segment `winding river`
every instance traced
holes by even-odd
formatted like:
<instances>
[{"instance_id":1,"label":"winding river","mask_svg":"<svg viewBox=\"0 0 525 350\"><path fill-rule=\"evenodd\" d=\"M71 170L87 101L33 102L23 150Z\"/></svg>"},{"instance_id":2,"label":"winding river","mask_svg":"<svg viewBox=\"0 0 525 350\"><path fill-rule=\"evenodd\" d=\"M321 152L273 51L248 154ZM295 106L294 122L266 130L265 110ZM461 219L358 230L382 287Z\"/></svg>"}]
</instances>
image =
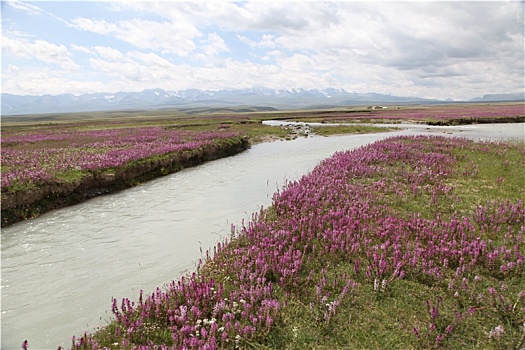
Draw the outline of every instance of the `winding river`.
<instances>
[{"instance_id":1,"label":"winding river","mask_svg":"<svg viewBox=\"0 0 525 350\"><path fill-rule=\"evenodd\" d=\"M467 137L477 139L524 139L525 124L493 124L453 127L431 127L416 125L400 125L404 130L371 134L324 137L312 136L291 141L281 141L259 144L239 155L214 161L167 176L127 190L96 198L77 205L47 213L38 218L18 223L1 231L1 349L19 349L26 338L31 350L70 347L70 337L106 324L111 319L110 310L112 297L136 299L141 289L147 293L194 269L199 258L218 241L229 235L232 224L239 224L262 206L269 206L274 192L288 180L295 180L313 169L318 162L338 151L359 147L390 136L429 134Z\"/></svg>"}]
</instances>

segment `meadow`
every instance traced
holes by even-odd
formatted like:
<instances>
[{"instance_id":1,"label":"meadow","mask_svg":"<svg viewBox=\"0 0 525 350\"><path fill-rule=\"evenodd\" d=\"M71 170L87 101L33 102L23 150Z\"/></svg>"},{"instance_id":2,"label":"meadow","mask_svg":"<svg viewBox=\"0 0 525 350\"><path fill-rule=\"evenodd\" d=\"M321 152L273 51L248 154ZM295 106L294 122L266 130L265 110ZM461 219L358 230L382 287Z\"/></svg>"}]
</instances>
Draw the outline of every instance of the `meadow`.
<instances>
[{"instance_id":1,"label":"meadow","mask_svg":"<svg viewBox=\"0 0 525 350\"><path fill-rule=\"evenodd\" d=\"M49 210L77 203L94 196L133 186L147 180L174 172L183 168L221 157L232 155L242 151L249 147L248 142L242 134L225 130L197 131L172 130L161 126L131 126L124 124L116 124L102 128L90 128L67 125L39 127L35 130L10 132L2 132L2 177L1 181L2 199L2 227L24 219L34 217Z\"/></svg>"},{"instance_id":2,"label":"meadow","mask_svg":"<svg viewBox=\"0 0 525 350\"><path fill-rule=\"evenodd\" d=\"M169 348L192 349L303 349L374 348L407 349L447 348L520 349L525 345L525 214L523 176L525 165L525 144L521 142L474 142L466 139L429 136L392 137L352 151L340 152L323 161L308 175L289 183L274 195L272 206L253 214L252 220L232 229L231 237L217 245L203 257L197 270L150 293L141 292L137 299L112 300L113 321L93 334L85 334L71 340L74 349L165 349Z\"/></svg>"},{"instance_id":3,"label":"meadow","mask_svg":"<svg viewBox=\"0 0 525 350\"><path fill-rule=\"evenodd\" d=\"M96 112L78 115L73 114L33 116L3 117L1 144L2 148L1 169L1 192L24 191L49 182L65 182L81 178L92 172L100 172L129 165L134 162L161 157L168 154L199 149L213 142L236 137L248 137L252 142L298 137L289 130L269 127L261 124L263 120L277 119L328 123L339 122L370 122L405 121L432 124L443 124L509 121L525 121L524 103L502 104L483 104L388 107L384 109L372 110L363 107L331 110L237 113L229 114L220 113L194 116L175 111L125 112ZM347 125L338 127L316 128L316 133L323 135L338 133L360 133L378 131L372 127Z\"/></svg>"},{"instance_id":4,"label":"meadow","mask_svg":"<svg viewBox=\"0 0 525 350\"><path fill-rule=\"evenodd\" d=\"M447 348L520 349L525 346L525 219L524 190L525 146L523 142L474 142L461 138L421 137L394 137L351 151L338 153L320 163L311 173L275 192L272 205L252 215L252 220L232 229L231 237L204 254L197 270L152 291L143 291L135 298L114 299L110 306L113 316L106 327L72 338L73 349L227 349L234 348L303 349L374 348L407 349ZM2 126L2 217L4 221L4 197L9 194L27 195L41 188L77 186L82 179L124 177L137 167L156 164L158 177L167 173L162 166L184 157L203 156L203 150L245 140L251 143L305 136L288 129L265 126L260 122L269 119L326 122L404 122L442 124L524 121L523 103L494 105L414 106L376 110L356 108L326 110L202 115L117 116L102 118L59 116L47 116ZM319 134L384 131L378 128L346 125L316 129Z\"/></svg>"},{"instance_id":5,"label":"meadow","mask_svg":"<svg viewBox=\"0 0 525 350\"><path fill-rule=\"evenodd\" d=\"M251 144L264 141L283 139L289 140L306 135L294 130L263 125L258 118L251 119L242 114L229 116L186 117L158 118L154 117L126 118L86 120L82 115L72 122L54 121L51 115L47 124L21 122L4 125L1 138L2 154L1 161L2 227L24 219L34 217L46 211L79 202L91 197L136 185L142 182L211 160L236 154L249 148ZM357 133L383 131L377 127L357 128L343 131Z\"/></svg>"},{"instance_id":6,"label":"meadow","mask_svg":"<svg viewBox=\"0 0 525 350\"><path fill-rule=\"evenodd\" d=\"M225 132L200 132L171 130L156 126L140 127L123 127L86 130L75 129L70 126L40 128L37 133L28 133L4 134L2 138L2 175L1 188L13 191L25 190L52 181L65 181L85 176L88 172L99 171L121 167L132 162L173 153L195 150L214 142L219 142L224 139L239 137L239 133Z\"/></svg>"},{"instance_id":7,"label":"meadow","mask_svg":"<svg viewBox=\"0 0 525 350\"><path fill-rule=\"evenodd\" d=\"M525 107L523 103L494 103L492 104L465 104L441 105L384 106L379 106L385 108L373 109L366 108L352 109L339 109L320 111L310 111L306 113L297 113L289 112L281 117L293 120L327 123L417 123L431 125L458 125L488 123L525 122ZM291 118L293 114L295 118Z\"/></svg>"}]
</instances>

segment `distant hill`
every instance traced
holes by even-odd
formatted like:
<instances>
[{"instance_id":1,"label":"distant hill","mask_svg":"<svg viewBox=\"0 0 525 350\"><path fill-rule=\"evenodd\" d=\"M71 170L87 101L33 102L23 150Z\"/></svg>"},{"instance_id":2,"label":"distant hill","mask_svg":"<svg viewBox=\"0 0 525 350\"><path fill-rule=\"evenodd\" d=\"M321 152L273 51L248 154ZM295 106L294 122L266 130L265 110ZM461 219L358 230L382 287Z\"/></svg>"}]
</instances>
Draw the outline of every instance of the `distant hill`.
<instances>
[{"instance_id":1,"label":"distant hill","mask_svg":"<svg viewBox=\"0 0 525 350\"><path fill-rule=\"evenodd\" d=\"M160 89L151 89L140 92L94 93L76 96L71 94L35 96L29 95L24 96L2 93L1 103L2 115L11 115L100 111L108 111L136 109L164 109L211 108L223 108L243 106L258 106L257 109L296 109L300 108L330 106L373 104L386 103L427 103L440 101L411 97L401 97L371 93L350 93L341 89L309 90L301 89L283 90L276 90L261 88L251 89L221 90L216 91L193 89L171 91Z\"/></svg>"},{"instance_id":2,"label":"distant hill","mask_svg":"<svg viewBox=\"0 0 525 350\"><path fill-rule=\"evenodd\" d=\"M493 102L514 101L524 101L525 99L525 94L523 93L511 93L507 94L487 94L481 97L477 97L473 99L469 100L475 102Z\"/></svg>"},{"instance_id":3,"label":"distant hill","mask_svg":"<svg viewBox=\"0 0 525 350\"><path fill-rule=\"evenodd\" d=\"M197 110L238 108L247 106L251 109L259 110L290 109L334 107L352 105L405 104L446 103L446 101L427 99L416 97L404 97L374 93L352 93L341 89L307 90L303 89L277 90L262 88L252 88L250 89L220 90L216 91L195 89L172 91L160 89L150 89L139 92L93 93L76 96L71 94L34 96L30 95L21 96L5 93L1 93L1 109L2 115L12 115L58 113L152 109L158 110L177 109L193 109ZM472 101L486 101L491 98L519 97L517 93L507 95L486 95Z\"/></svg>"}]
</instances>

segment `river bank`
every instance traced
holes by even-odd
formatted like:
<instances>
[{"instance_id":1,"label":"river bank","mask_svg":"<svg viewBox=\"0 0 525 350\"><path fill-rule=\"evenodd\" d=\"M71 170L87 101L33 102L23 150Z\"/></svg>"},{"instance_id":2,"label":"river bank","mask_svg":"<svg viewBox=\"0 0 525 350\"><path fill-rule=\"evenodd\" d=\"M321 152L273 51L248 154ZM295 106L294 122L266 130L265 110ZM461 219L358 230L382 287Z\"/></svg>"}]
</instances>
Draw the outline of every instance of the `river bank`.
<instances>
[{"instance_id":1,"label":"river bank","mask_svg":"<svg viewBox=\"0 0 525 350\"><path fill-rule=\"evenodd\" d=\"M444 348L520 348L524 345L522 312L525 307L524 262L524 214L522 173L525 155L522 142L474 142L468 139L439 136L395 136L356 149L337 153L322 162L309 174L288 183L273 196L271 207L253 214L251 220L232 231L232 235L205 253L198 269L150 293L139 291L138 300L112 298L113 321L96 332L79 336L73 343L75 349L100 349L109 347L153 349L159 347L192 348L350 348Z\"/></svg>"},{"instance_id":2,"label":"river bank","mask_svg":"<svg viewBox=\"0 0 525 350\"><path fill-rule=\"evenodd\" d=\"M524 125L499 124L456 128L424 127L381 133L324 137L317 136L299 137L295 140L255 144L246 151L236 155L182 170L172 175L159 178L109 196L100 196L76 205L52 211L34 219L18 223L2 230L2 350L19 349L21 341L28 339L31 350L67 348L71 345L71 334L80 335L86 330L93 332L111 319L111 297L138 299L139 288L148 293L170 281L194 270L198 259L224 237L229 237L232 223L248 222L252 213L262 206L270 205L273 194L288 181L298 179L311 171L321 161L339 151L354 149L392 136L409 135L437 135L465 137L478 140L497 139L523 139Z\"/></svg>"},{"instance_id":3,"label":"river bank","mask_svg":"<svg viewBox=\"0 0 525 350\"><path fill-rule=\"evenodd\" d=\"M100 172L91 172L76 180L44 184L24 191L8 192L1 192L1 219L2 227L6 227L12 224L29 218L33 218L48 211L79 203L91 198L132 187L149 180L176 172L188 167L196 166L205 162L235 155L248 149L251 145L246 137L237 137L206 145L196 149L182 151L166 155L161 158L153 159L146 159L118 168L114 168Z\"/></svg>"},{"instance_id":4,"label":"river bank","mask_svg":"<svg viewBox=\"0 0 525 350\"><path fill-rule=\"evenodd\" d=\"M425 122L425 124L435 126L455 126L462 125L483 124L506 123L525 123L525 116L521 116L503 117L468 117L452 119L444 120L429 120Z\"/></svg>"},{"instance_id":5,"label":"river bank","mask_svg":"<svg viewBox=\"0 0 525 350\"><path fill-rule=\"evenodd\" d=\"M16 152L5 155L7 176L11 168L22 168L13 180L3 178L1 198L1 226L6 227L26 219L34 218L48 211L80 203L92 198L135 186L144 182L213 160L238 154L248 149L253 144L283 140L294 140L300 137L308 137L312 131L309 126L300 126L275 128L256 122L246 123L241 121L231 124L216 121L203 126L196 124L185 125L185 131L180 128L150 126L145 128L127 125L117 127L109 125L86 136L85 125L79 130L75 126L39 127L27 134L19 131L2 139L7 151ZM383 132L385 128L352 126L340 132L348 134ZM163 153L167 149L181 148L181 150ZM56 168L47 173L43 168ZM339 130L338 126L327 129ZM67 138L60 135L67 132ZM107 142L108 134L111 141Z\"/></svg>"},{"instance_id":6,"label":"river bank","mask_svg":"<svg viewBox=\"0 0 525 350\"><path fill-rule=\"evenodd\" d=\"M47 211L78 203L87 199L133 186L137 184L205 161L235 154L248 148L248 144L236 146L226 145L223 155L216 145L202 149L201 136L208 138L204 143L215 137L221 139L229 132L247 137L251 143L293 139L314 134L330 135L334 134L378 132L377 126L368 126L372 123L384 124L391 122L391 130L401 123L425 124L431 127L440 126L481 125L487 123L523 123L523 103L491 105L395 107L377 110L287 111L265 115L259 113L200 117L196 118L180 117L153 119L144 118L134 119L85 121L80 118L75 122L48 124L13 123L2 127L2 197L1 226L5 227L19 221L37 216ZM264 123L271 122L273 118L282 121L283 127L279 128L269 127ZM185 151L174 152L172 159L161 155L171 153L165 149L172 149L185 146ZM284 126L289 120L300 121L292 126ZM133 161L131 166L120 166L129 159ZM369 125L354 125L359 122L363 122Z\"/></svg>"}]
</instances>

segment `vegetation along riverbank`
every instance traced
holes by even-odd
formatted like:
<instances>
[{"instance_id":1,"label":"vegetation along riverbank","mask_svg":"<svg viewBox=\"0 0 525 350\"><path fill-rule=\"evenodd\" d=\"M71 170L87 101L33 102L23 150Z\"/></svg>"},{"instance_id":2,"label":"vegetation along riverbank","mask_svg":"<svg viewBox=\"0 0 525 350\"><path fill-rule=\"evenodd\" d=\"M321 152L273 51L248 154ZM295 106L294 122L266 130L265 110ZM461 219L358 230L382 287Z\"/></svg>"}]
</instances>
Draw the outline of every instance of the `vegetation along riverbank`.
<instances>
[{"instance_id":1,"label":"vegetation along riverbank","mask_svg":"<svg viewBox=\"0 0 525 350\"><path fill-rule=\"evenodd\" d=\"M236 118L201 118L194 120L178 120L174 122L168 119L154 120L147 119L133 120L94 121L70 123L12 125L3 129L2 138L2 227L24 219L33 217L50 210L81 202L92 197L137 185L145 181L212 160L237 154L249 148L253 143L283 139L289 140L308 135L301 128L275 128L237 116ZM379 128L354 126L343 131L356 133L385 131Z\"/></svg>"},{"instance_id":2,"label":"vegetation along riverbank","mask_svg":"<svg viewBox=\"0 0 525 350\"><path fill-rule=\"evenodd\" d=\"M207 161L236 154L248 148L249 144L246 138L238 133L226 132L199 132L167 130L160 127L131 127L78 130L67 126L40 127L37 132L4 134L2 140L2 225L4 226L49 210L80 202L88 198L132 186L147 180Z\"/></svg>"},{"instance_id":3,"label":"vegetation along riverbank","mask_svg":"<svg viewBox=\"0 0 525 350\"><path fill-rule=\"evenodd\" d=\"M231 131L231 124L222 123L204 124L196 123L182 128L160 123L153 125L132 124L120 122L101 125L90 123L21 127L4 131L2 138L2 227L18 221L36 216L44 212L80 202L92 197L127 188L148 180L208 161L237 154L249 148L251 143L259 140L290 139L300 136L298 130L274 128L253 123L238 130ZM258 128L266 128L263 133Z\"/></svg>"},{"instance_id":4,"label":"vegetation along riverbank","mask_svg":"<svg viewBox=\"0 0 525 350\"><path fill-rule=\"evenodd\" d=\"M136 299L112 300L113 321L95 333L81 335L73 339L72 348L79 349L124 348L176 348L199 349L243 348L272 349L350 348L361 349L423 349L436 348L459 349L521 349L525 344L525 214L523 178L525 166L525 144L521 142L476 142L466 139L435 136L390 137L355 150L338 153L323 161L308 175L289 183L274 195L271 207L254 214L251 221L232 230L232 235L205 254L197 270L150 293L140 292Z\"/></svg>"},{"instance_id":5,"label":"vegetation along riverbank","mask_svg":"<svg viewBox=\"0 0 525 350\"><path fill-rule=\"evenodd\" d=\"M501 103L494 104L441 105L431 106L391 106L384 108L355 107L317 110L289 111L202 110L176 111L142 111L96 112L79 114L57 114L2 117L2 195L2 227L24 219L34 217L49 210L77 203L86 199L139 184L144 181L210 160L232 155L247 149L252 143L295 138L305 136L310 132L321 135L329 135L343 133L364 133L386 131L373 126L353 125L351 123L410 122L443 125L495 122L521 122L525 120L523 103ZM260 123L270 119L308 122L313 121L326 123L327 127L270 127ZM328 125L335 122L348 124L338 126Z\"/></svg>"}]
</instances>

